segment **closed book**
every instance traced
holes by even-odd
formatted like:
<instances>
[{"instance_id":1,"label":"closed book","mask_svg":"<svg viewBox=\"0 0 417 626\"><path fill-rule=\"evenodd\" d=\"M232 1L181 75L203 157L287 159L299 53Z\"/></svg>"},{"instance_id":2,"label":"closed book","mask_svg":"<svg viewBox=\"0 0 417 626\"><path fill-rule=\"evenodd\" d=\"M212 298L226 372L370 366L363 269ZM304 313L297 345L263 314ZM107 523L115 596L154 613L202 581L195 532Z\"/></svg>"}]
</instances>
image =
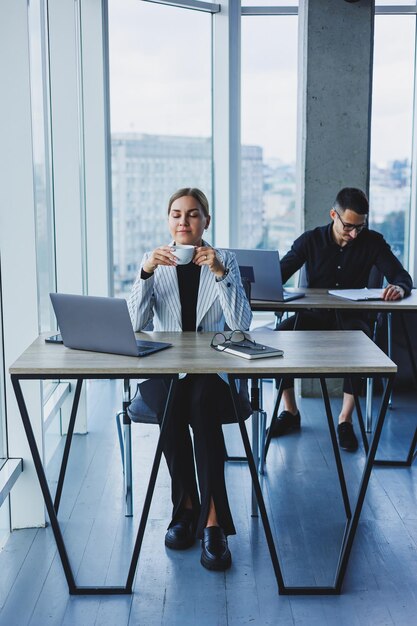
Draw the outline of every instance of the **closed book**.
<instances>
[{"instance_id":1,"label":"closed book","mask_svg":"<svg viewBox=\"0 0 417 626\"><path fill-rule=\"evenodd\" d=\"M238 356L248 359L255 359L271 357L278 357L283 356L284 353L283 350L278 349L261 344L256 344L256 347L243 345L234 345L229 347L224 348L220 346L216 347L216 350L229 353Z\"/></svg>"}]
</instances>

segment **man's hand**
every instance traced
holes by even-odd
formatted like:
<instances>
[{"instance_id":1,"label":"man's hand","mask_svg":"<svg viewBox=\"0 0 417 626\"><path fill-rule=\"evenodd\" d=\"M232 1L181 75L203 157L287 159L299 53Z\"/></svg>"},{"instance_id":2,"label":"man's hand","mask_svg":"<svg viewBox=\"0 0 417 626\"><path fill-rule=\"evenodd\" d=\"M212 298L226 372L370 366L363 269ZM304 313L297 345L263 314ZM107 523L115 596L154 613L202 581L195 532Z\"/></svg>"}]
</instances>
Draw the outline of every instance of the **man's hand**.
<instances>
[{"instance_id":1,"label":"man's hand","mask_svg":"<svg viewBox=\"0 0 417 626\"><path fill-rule=\"evenodd\" d=\"M387 285L382 294L382 296L383 300L388 301L400 300L400 299L404 298L405 292L403 288L399 286L395 285L389 285L391 284Z\"/></svg>"}]
</instances>

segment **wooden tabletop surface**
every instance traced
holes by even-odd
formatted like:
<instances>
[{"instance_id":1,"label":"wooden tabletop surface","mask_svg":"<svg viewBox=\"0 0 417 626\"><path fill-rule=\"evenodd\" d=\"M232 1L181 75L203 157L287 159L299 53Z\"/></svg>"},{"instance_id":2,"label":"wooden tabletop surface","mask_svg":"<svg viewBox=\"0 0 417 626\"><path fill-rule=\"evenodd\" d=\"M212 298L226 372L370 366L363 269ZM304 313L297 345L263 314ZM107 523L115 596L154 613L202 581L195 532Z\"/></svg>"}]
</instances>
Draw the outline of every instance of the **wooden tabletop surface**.
<instances>
[{"instance_id":1,"label":"wooden tabletop surface","mask_svg":"<svg viewBox=\"0 0 417 626\"><path fill-rule=\"evenodd\" d=\"M283 357L249 360L229 354L217 352L209 346L213 333L137 333L138 338L169 342L173 344L171 348L142 358L75 350L43 341L51 333L45 333L36 339L9 369L11 375L39 377L56 375L83 375L90 377L107 374L111 377L123 377L123 375L140 378L150 374L195 373L212 373L225 372L233 374L266 376L270 374L302 374L306 375L370 373L379 374L396 373L397 367L362 331L314 331L280 332L268 330L251 332L251 336L258 342L285 350Z\"/></svg>"},{"instance_id":2,"label":"wooden tabletop surface","mask_svg":"<svg viewBox=\"0 0 417 626\"><path fill-rule=\"evenodd\" d=\"M329 294L327 289L302 288L298 289L286 289L286 291L295 293L300 292L306 294L303 298L284 303L282 302L261 301L251 300L252 311L294 311L308 309L349 309L373 311L410 311L417 310L417 289L414 289L409 297L396 301L354 301L335 296Z\"/></svg>"}]
</instances>

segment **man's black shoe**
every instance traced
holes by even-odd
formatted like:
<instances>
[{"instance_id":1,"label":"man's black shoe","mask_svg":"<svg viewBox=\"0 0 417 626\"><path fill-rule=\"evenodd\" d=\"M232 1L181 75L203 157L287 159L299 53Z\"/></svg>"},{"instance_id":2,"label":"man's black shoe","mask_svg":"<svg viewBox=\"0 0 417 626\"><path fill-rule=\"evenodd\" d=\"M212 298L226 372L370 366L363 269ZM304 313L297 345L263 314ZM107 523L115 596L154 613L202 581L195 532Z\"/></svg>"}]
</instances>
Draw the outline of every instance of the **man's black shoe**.
<instances>
[{"instance_id":1,"label":"man's black shoe","mask_svg":"<svg viewBox=\"0 0 417 626\"><path fill-rule=\"evenodd\" d=\"M271 437L277 437L285 434L294 430L299 430L300 428L301 417L299 412L295 415L284 409L279 415L272 425L272 430ZM269 428L267 430L267 435L268 437Z\"/></svg>"},{"instance_id":2,"label":"man's black shoe","mask_svg":"<svg viewBox=\"0 0 417 626\"><path fill-rule=\"evenodd\" d=\"M195 536L193 510L185 509L180 515L176 521L171 523L165 535L165 544L168 548L176 550L183 550L192 546L195 541Z\"/></svg>"},{"instance_id":3,"label":"man's black shoe","mask_svg":"<svg viewBox=\"0 0 417 626\"><path fill-rule=\"evenodd\" d=\"M358 447L358 441L354 432L352 424L349 422L343 422L338 425L337 430L339 442L339 446L344 450L351 451L356 451Z\"/></svg>"},{"instance_id":4,"label":"man's black shoe","mask_svg":"<svg viewBox=\"0 0 417 626\"><path fill-rule=\"evenodd\" d=\"M222 528L215 526L204 528L204 535L202 541L202 546L201 563L206 569L218 571L223 571L230 568L232 560L230 551L228 547L227 539Z\"/></svg>"}]
</instances>

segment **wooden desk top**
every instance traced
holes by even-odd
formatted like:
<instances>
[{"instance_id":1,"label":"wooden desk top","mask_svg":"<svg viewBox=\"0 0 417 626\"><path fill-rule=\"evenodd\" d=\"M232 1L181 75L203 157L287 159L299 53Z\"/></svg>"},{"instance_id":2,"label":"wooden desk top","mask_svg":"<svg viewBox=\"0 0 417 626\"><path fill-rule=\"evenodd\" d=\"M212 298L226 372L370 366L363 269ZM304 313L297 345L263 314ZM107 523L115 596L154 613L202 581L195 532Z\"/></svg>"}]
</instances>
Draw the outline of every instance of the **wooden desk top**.
<instances>
[{"instance_id":1,"label":"wooden desk top","mask_svg":"<svg viewBox=\"0 0 417 626\"><path fill-rule=\"evenodd\" d=\"M222 372L263 377L272 374L299 374L314 376L321 374L381 374L396 373L397 367L362 331L300 331L294 332L256 331L250 334L258 341L284 350L284 357L250 360L213 350L209 344L214 333L139 333L137 337L174 343L172 348L140 358L68 349L62 345L47 344L43 339L51 333L44 333L27 349L9 369L11 375L36 378L64 376L69 378L73 375L94 378L94 374L116 378L130 377L143 378L150 374L195 373L215 373Z\"/></svg>"},{"instance_id":2,"label":"wooden desk top","mask_svg":"<svg viewBox=\"0 0 417 626\"><path fill-rule=\"evenodd\" d=\"M282 302L258 301L251 301L251 307L253 311L293 311L309 309L365 310L368 311L417 311L417 289L413 289L410 296L398 301L354 301L335 296L329 295L327 289L299 288L301 289L286 289L286 291L295 293L300 292L307 294L303 298L284 303Z\"/></svg>"}]
</instances>

